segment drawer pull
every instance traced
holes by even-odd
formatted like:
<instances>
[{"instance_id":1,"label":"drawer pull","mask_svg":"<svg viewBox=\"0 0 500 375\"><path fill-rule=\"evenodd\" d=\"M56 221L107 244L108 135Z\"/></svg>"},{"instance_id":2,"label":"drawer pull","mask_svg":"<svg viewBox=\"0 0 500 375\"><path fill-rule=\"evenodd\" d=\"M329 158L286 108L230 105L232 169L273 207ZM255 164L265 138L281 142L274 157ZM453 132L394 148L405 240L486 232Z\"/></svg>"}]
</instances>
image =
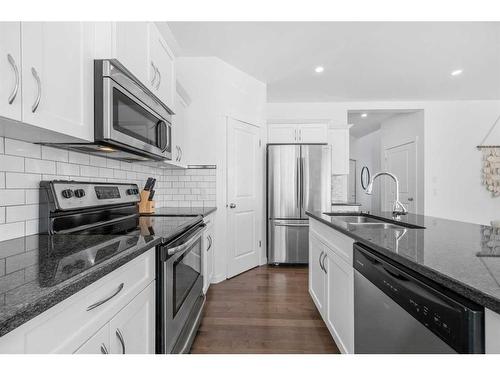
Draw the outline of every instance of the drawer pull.
<instances>
[{"instance_id":1,"label":"drawer pull","mask_svg":"<svg viewBox=\"0 0 500 375\"><path fill-rule=\"evenodd\" d=\"M100 349L102 354L109 354L109 353L105 345L106 344L102 344Z\"/></svg>"},{"instance_id":2,"label":"drawer pull","mask_svg":"<svg viewBox=\"0 0 500 375\"><path fill-rule=\"evenodd\" d=\"M33 66L31 70L31 71L34 78L36 82L37 86L37 96L32 106L32 113L35 113L40 103L42 92L41 81L39 76L35 68Z\"/></svg>"},{"instance_id":3,"label":"drawer pull","mask_svg":"<svg viewBox=\"0 0 500 375\"><path fill-rule=\"evenodd\" d=\"M15 77L15 86L11 94L8 99L8 104L11 105L14 101L17 95L19 87L19 73L16 62L15 61L11 54L8 54L7 57L8 61L12 67L14 71Z\"/></svg>"},{"instance_id":4,"label":"drawer pull","mask_svg":"<svg viewBox=\"0 0 500 375\"><path fill-rule=\"evenodd\" d=\"M87 307L87 311L89 311L105 303L110 300L118 294L120 293L124 286L124 283L121 283L118 287L116 291L110 296L89 306Z\"/></svg>"},{"instance_id":5,"label":"drawer pull","mask_svg":"<svg viewBox=\"0 0 500 375\"><path fill-rule=\"evenodd\" d=\"M120 330L118 328L116 331L116 335L118 339L119 340L122 347L122 354L126 354L125 342L122 334Z\"/></svg>"}]
</instances>

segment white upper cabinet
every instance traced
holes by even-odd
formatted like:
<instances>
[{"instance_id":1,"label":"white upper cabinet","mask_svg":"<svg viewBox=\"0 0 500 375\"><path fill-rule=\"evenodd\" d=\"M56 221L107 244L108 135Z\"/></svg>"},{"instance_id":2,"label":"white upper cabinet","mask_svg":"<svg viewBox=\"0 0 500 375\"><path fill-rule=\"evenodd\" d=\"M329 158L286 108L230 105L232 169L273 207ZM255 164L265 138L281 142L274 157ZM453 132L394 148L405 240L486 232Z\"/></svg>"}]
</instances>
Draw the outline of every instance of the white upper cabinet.
<instances>
[{"instance_id":1,"label":"white upper cabinet","mask_svg":"<svg viewBox=\"0 0 500 375\"><path fill-rule=\"evenodd\" d=\"M171 110L175 111L174 95L176 91L175 68L175 57L157 28L153 23L150 23L150 65L149 69L150 75L150 81L153 91Z\"/></svg>"},{"instance_id":2,"label":"white upper cabinet","mask_svg":"<svg viewBox=\"0 0 500 375\"><path fill-rule=\"evenodd\" d=\"M89 141L93 140L93 67L95 30L93 23L75 22L23 22L21 26L22 72L22 91L23 95L22 114L22 121L29 124Z\"/></svg>"},{"instance_id":3,"label":"white upper cabinet","mask_svg":"<svg viewBox=\"0 0 500 375\"><path fill-rule=\"evenodd\" d=\"M268 129L268 143L297 143L297 128L295 124L269 124Z\"/></svg>"},{"instance_id":4,"label":"white upper cabinet","mask_svg":"<svg viewBox=\"0 0 500 375\"><path fill-rule=\"evenodd\" d=\"M185 137L186 129L188 125L188 106L180 94L176 92L175 97L175 102L176 113L173 117L172 136L172 162L175 162L181 165L186 161L187 156L185 152Z\"/></svg>"},{"instance_id":5,"label":"white upper cabinet","mask_svg":"<svg viewBox=\"0 0 500 375\"><path fill-rule=\"evenodd\" d=\"M331 163L332 175L342 175L349 174L349 128L343 129L328 129L328 143L331 147L331 151L332 159Z\"/></svg>"},{"instance_id":6,"label":"white upper cabinet","mask_svg":"<svg viewBox=\"0 0 500 375\"><path fill-rule=\"evenodd\" d=\"M0 116L20 121L22 109L21 106L21 66L21 22L1 22L0 25Z\"/></svg>"},{"instance_id":7,"label":"white upper cabinet","mask_svg":"<svg viewBox=\"0 0 500 375\"><path fill-rule=\"evenodd\" d=\"M135 76L143 83L150 88L152 84L148 84L150 75L150 66L148 65L149 55L149 24L146 22L117 22L113 24L114 38L113 37L114 57L121 63Z\"/></svg>"},{"instance_id":8,"label":"white upper cabinet","mask_svg":"<svg viewBox=\"0 0 500 375\"><path fill-rule=\"evenodd\" d=\"M327 124L316 124L269 124L268 129L268 143L327 143Z\"/></svg>"}]
</instances>

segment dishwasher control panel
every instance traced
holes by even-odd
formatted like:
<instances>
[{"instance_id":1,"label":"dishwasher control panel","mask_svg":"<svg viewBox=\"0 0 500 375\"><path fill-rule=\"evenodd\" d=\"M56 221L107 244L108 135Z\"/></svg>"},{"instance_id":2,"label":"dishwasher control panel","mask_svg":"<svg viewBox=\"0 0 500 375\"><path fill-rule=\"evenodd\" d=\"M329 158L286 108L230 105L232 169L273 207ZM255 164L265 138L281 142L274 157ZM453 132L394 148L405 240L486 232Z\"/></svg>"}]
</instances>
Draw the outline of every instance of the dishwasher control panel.
<instances>
[{"instance_id":1,"label":"dishwasher control panel","mask_svg":"<svg viewBox=\"0 0 500 375\"><path fill-rule=\"evenodd\" d=\"M484 349L484 308L449 291L420 275L362 246L355 244L354 249L354 268L373 284L427 328L439 337L455 350L460 353L475 353Z\"/></svg>"}]
</instances>

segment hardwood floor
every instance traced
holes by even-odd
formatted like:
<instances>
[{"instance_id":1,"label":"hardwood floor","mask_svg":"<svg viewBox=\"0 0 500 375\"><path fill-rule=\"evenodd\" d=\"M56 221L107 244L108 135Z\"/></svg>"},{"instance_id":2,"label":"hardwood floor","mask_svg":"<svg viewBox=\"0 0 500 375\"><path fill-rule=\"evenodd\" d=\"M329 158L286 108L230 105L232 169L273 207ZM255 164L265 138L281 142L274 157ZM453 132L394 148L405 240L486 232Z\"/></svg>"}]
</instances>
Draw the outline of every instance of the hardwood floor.
<instances>
[{"instance_id":1,"label":"hardwood floor","mask_svg":"<svg viewBox=\"0 0 500 375\"><path fill-rule=\"evenodd\" d=\"M234 278L211 286L208 292L203 319L192 347L191 353L229 354L260 353L340 353L308 293L308 267L284 266L280 267L262 266L251 270Z\"/></svg>"}]
</instances>

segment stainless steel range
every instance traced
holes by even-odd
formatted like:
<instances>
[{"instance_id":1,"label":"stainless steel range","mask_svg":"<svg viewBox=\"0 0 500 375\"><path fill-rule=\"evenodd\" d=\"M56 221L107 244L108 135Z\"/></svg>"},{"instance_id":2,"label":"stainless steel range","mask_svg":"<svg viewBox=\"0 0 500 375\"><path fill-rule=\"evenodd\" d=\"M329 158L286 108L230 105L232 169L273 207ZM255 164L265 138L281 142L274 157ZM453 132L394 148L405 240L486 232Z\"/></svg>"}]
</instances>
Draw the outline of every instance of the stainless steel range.
<instances>
[{"instance_id":1,"label":"stainless steel range","mask_svg":"<svg viewBox=\"0 0 500 375\"><path fill-rule=\"evenodd\" d=\"M48 271L42 281L46 286L61 282L118 253L137 245L138 241L160 240L156 253L156 291L157 295L156 332L156 353L188 353L200 322L204 302L201 260L202 234L204 226L202 217L154 216L140 217L137 204L140 199L138 186L134 184L58 181L41 181L40 186L40 232L45 235L40 238L47 242L47 251L40 260Z\"/></svg>"}]
</instances>

